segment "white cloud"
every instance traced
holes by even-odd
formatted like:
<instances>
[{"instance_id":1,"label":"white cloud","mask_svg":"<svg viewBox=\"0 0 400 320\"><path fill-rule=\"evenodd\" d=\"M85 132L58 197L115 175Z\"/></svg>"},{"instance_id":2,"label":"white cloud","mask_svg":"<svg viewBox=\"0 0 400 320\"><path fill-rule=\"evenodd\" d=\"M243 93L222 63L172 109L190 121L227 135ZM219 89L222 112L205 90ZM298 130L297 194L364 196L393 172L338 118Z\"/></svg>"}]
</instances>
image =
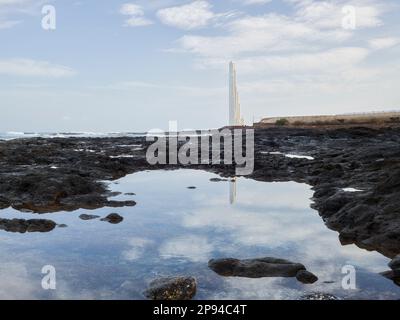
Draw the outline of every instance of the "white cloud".
<instances>
[{"instance_id":1,"label":"white cloud","mask_svg":"<svg viewBox=\"0 0 400 320\"><path fill-rule=\"evenodd\" d=\"M45 3L47 3L46 0L0 0L0 29L9 29L23 22L22 16L30 16L37 15L40 11L41 6Z\"/></svg>"},{"instance_id":2,"label":"white cloud","mask_svg":"<svg viewBox=\"0 0 400 320\"><path fill-rule=\"evenodd\" d=\"M183 51L193 53L201 57L235 59L241 55L254 53L265 55L277 51L313 51L340 46L354 36L359 29L375 27L382 25L382 17L387 7L372 0L368 0L361 2L357 0L351 1L341 1L285 0L292 4L294 10L292 14L284 14L270 13L259 15L249 15L235 19L221 25L226 32L222 35L213 36L185 35L178 40L178 44ZM342 28L343 6L350 4L356 7L356 30L346 30Z\"/></svg>"},{"instance_id":3,"label":"white cloud","mask_svg":"<svg viewBox=\"0 0 400 320\"><path fill-rule=\"evenodd\" d=\"M303 73L311 73L315 72L322 73L336 73L340 70L344 70L348 71L350 67L357 65L367 57L369 52L367 49L358 47L342 47L320 52L310 53L303 53L284 55L263 56L239 59L237 62L241 67L241 72L252 73L263 73L267 72L272 73L280 73L295 72L296 74Z\"/></svg>"},{"instance_id":4,"label":"white cloud","mask_svg":"<svg viewBox=\"0 0 400 320\"><path fill-rule=\"evenodd\" d=\"M361 28L376 27L382 25L380 17L385 10L384 6L373 1L366 0L360 1L356 0L356 1L341 0L337 1L328 1L288 0L296 4L296 10L295 17L297 20L312 24L321 28L340 28L342 24L342 20L346 16L342 9L346 6L353 6L355 11L356 28Z\"/></svg>"},{"instance_id":5,"label":"white cloud","mask_svg":"<svg viewBox=\"0 0 400 320\"><path fill-rule=\"evenodd\" d=\"M39 61L28 59L2 59L0 62L0 75L23 76L51 77L55 78L71 76L77 73L72 69L65 66L54 64L44 61Z\"/></svg>"},{"instance_id":6,"label":"white cloud","mask_svg":"<svg viewBox=\"0 0 400 320\"><path fill-rule=\"evenodd\" d=\"M143 15L144 13L143 9L139 5L128 3L126 3L122 5L120 9L120 13L124 15Z\"/></svg>"},{"instance_id":7,"label":"white cloud","mask_svg":"<svg viewBox=\"0 0 400 320\"><path fill-rule=\"evenodd\" d=\"M372 49L376 50L387 49L395 46L399 44L400 43L400 39L399 38L391 37L384 37L382 38L376 38L369 41L369 44Z\"/></svg>"},{"instance_id":8,"label":"white cloud","mask_svg":"<svg viewBox=\"0 0 400 320\"><path fill-rule=\"evenodd\" d=\"M207 36L185 35L178 42L184 50L205 57L217 57L234 58L241 54L258 53L266 54L275 51L283 51L308 48L312 45L317 46L328 43L333 43L341 42L349 38L351 34L347 31L342 29L322 31L308 24L301 22L297 22L287 16L272 14L267 14L262 16L249 16L237 19L227 24L226 27L229 32L227 36L217 36L213 37Z\"/></svg>"},{"instance_id":9,"label":"white cloud","mask_svg":"<svg viewBox=\"0 0 400 320\"><path fill-rule=\"evenodd\" d=\"M4 6L11 5L21 4L29 2L31 0L0 0L0 6Z\"/></svg>"},{"instance_id":10,"label":"white cloud","mask_svg":"<svg viewBox=\"0 0 400 320\"><path fill-rule=\"evenodd\" d=\"M146 247L152 244L154 242L153 241L143 238L138 238L134 237L134 238L129 239L128 243L129 247L130 248L122 252L122 254L123 258L129 261L133 261L138 259L142 257L142 256L145 252Z\"/></svg>"},{"instance_id":11,"label":"white cloud","mask_svg":"<svg viewBox=\"0 0 400 320\"><path fill-rule=\"evenodd\" d=\"M194 262L202 262L210 260L210 254L214 248L208 241L205 237L192 235L187 235L185 236L179 237L168 240L159 248L160 254L163 258L180 258L187 259Z\"/></svg>"},{"instance_id":12,"label":"white cloud","mask_svg":"<svg viewBox=\"0 0 400 320\"><path fill-rule=\"evenodd\" d=\"M150 20L144 17L132 17L126 20L125 21L125 25L128 26L132 27L147 26L152 24L154 23Z\"/></svg>"},{"instance_id":13,"label":"white cloud","mask_svg":"<svg viewBox=\"0 0 400 320\"><path fill-rule=\"evenodd\" d=\"M5 21L0 21L0 29L8 29L14 27L16 25L21 23L21 21L17 20L7 20Z\"/></svg>"},{"instance_id":14,"label":"white cloud","mask_svg":"<svg viewBox=\"0 0 400 320\"><path fill-rule=\"evenodd\" d=\"M269 3L273 0L243 0L243 4L247 5L260 4L264 4Z\"/></svg>"},{"instance_id":15,"label":"white cloud","mask_svg":"<svg viewBox=\"0 0 400 320\"><path fill-rule=\"evenodd\" d=\"M125 20L125 26L133 27L146 26L153 24L153 21L145 17L145 15L144 11L142 7L136 4L130 3L126 3L121 6L120 11L122 15L128 16L130 17Z\"/></svg>"},{"instance_id":16,"label":"white cloud","mask_svg":"<svg viewBox=\"0 0 400 320\"><path fill-rule=\"evenodd\" d=\"M172 7L161 9L157 12L157 16L158 16L162 23L179 28L189 30L207 26L210 22L216 15L211 11L212 5L206 1L197 1L181 6Z\"/></svg>"}]
</instances>

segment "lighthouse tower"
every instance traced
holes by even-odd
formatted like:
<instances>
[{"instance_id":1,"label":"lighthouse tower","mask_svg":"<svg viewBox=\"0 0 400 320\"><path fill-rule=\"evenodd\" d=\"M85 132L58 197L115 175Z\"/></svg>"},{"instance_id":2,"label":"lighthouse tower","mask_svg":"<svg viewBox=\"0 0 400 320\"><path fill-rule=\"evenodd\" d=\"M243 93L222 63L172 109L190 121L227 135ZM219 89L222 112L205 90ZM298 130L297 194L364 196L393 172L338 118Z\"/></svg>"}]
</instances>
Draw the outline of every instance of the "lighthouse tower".
<instances>
[{"instance_id":1,"label":"lighthouse tower","mask_svg":"<svg viewBox=\"0 0 400 320\"><path fill-rule=\"evenodd\" d=\"M237 84L236 67L234 63L230 61L229 68L229 125L232 126L241 126L245 123L241 117L240 112L240 102L237 88Z\"/></svg>"}]
</instances>

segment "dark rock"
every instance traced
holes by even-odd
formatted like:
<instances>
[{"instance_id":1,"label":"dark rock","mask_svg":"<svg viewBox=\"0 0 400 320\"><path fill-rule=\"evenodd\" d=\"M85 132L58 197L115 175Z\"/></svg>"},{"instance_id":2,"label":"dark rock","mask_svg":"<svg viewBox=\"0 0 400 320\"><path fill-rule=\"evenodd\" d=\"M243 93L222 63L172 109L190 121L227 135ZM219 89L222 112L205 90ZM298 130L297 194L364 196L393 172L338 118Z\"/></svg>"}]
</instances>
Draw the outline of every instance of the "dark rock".
<instances>
[{"instance_id":1,"label":"dark rock","mask_svg":"<svg viewBox=\"0 0 400 320\"><path fill-rule=\"evenodd\" d=\"M42 219L32 219L28 220L20 219L0 219L0 229L9 232L21 233L32 232L50 232L56 227L56 223L54 221Z\"/></svg>"},{"instance_id":2,"label":"dark rock","mask_svg":"<svg viewBox=\"0 0 400 320\"><path fill-rule=\"evenodd\" d=\"M398 255L391 260L388 265L392 270L400 270L400 254Z\"/></svg>"},{"instance_id":3,"label":"dark rock","mask_svg":"<svg viewBox=\"0 0 400 320\"><path fill-rule=\"evenodd\" d=\"M132 200L127 200L129 201L107 201L105 204L106 206L111 207L117 208L122 207L132 207L136 205L136 202Z\"/></svg>"},{"instance_id":4,"label":"dark rock","mask_svg":"<svg viewBox=\"0 0 400 320\"><path fill-rule=\"evenodd\" d=\"M196 294L197 286L195 278L191 277L168 277L166 278L157 279L151 282L148 289L144 293L147 298L154 300L189 300L193 298Z\"/></svg>"},{"instance_id":5,"label":"dark rock","mask_svg":"<svg viewBox=\"0 0 400 320\"><path fill-rule=\"evenodd\" d=\"M122 222L123 221L123 217L116 213L112 213L105 217L106 218L101 219L101 221L105 221L110 223L113 224L118 224Z\"/></svg>"},{"instance_id":6,"label":"dark rock","mask_svg":"<svg viewBox=\"0 0 400 320\"><path fill-rule=\"evenodd\" d=\"M231 258L221 259L213 259L209 261L208 265L211 270L222 276L245 277L251 278L272 277L295 277L300 270L305 270L306 268L301 263L294 263L287 260L268 257L263 258L239 260Z\"/></svg>"},{"instance_id":7,"label":"dark rock","mask_svg":"<svg viewBox=\"0 0 400 320\"><path fill-rule=\"evenodd\" d=\"M387 270L389 271L380 272L380 276L381 275L386 278L392 280L395 278L395 272L392 270Z\"/></svg>"},{"instance_id":8,"label":"dark rock","mask_svg":"<svg viewBox=\"0 0 400 320\"><path fill-rule=\"evenodd\" d=\"M96 219L100 217L101 216L96 215L82 214L78 217L82 220L86 220L84 221Z\"/></svg>"},{"instance_id":9,"label":"dark rock","mask_svg":"<svg viewBox=\"0 0 400 320\"><path fill-rule=\"evenodd\" d=\"M396 285L400 286L400 270L398 269L396 270L391 270L379 273L383 276L388 279L393 281Z\"/></svg>"},{"instance_id":10,"label":"dark rock","mask_svg":"<svg viewBox=\"0 0 400 320\"><path fill-rule=\"evenodd\" d=\"M194 186L191 186L187 187L187 189L194 189L198 188Z\"/></svg>"},{"instance_id":11,"label":"dark rock","mask_svg":"<svg viewBox=\"0 0 400 320\"><path fill-rule=\"evenodd\" d=\"M122 194L121 192L111 192L107 195L110 197L116 197Z\"/></svg>"},{"instance_id":12,"label":"dark rock","mask_svg":"<svg viewBox=\"0 0 400 320\"><path fill-rule=\"evenodd\" d=\"M58 228L65 228L69 227L65 224L58 224L58 226L57 224Z\"/></svg>"},{"instance_id":13,"label":"dark rock","mask_svg":"<svg viewBox=\"0 0 400 320\"><path fill-rule=\"evenodd\" d=\"M211 178L210 181L213 182L221 182L228 181L228 179L222 178Z\"/></svg>"},{"instance_id":14,"label":"dark rock","mask_svg":"<svg viewBox=\"0 0 400 320\"><path fill-rule=\"evenodd\" d=\"M318 282L318 277L306 270L301 270L297 272L296 277L297 280L305 284L311 284L316 282L317 280Z\"/></svg>"},{"instance_id":15,"label":"dark rock","mask_svg":"<svg viewBox=\"0 0 400 320\"><path fill-rule=\"evenodd\" d=\"M130 193L125 193L125 195L132 196L137 195L135 193L129 192Z\"/></svg>"},{"instance_id":16,"label":"dark rock","mask_svg":"<svg viewBox=\"0 0 400 320\"><path fill-rule=\"evenodd\" d=\"M331 294L326 293L322 293L316 292L318 293L313 293L304 295L298 300L342 300L337 297Z\"/></svg>"}]
</instances>

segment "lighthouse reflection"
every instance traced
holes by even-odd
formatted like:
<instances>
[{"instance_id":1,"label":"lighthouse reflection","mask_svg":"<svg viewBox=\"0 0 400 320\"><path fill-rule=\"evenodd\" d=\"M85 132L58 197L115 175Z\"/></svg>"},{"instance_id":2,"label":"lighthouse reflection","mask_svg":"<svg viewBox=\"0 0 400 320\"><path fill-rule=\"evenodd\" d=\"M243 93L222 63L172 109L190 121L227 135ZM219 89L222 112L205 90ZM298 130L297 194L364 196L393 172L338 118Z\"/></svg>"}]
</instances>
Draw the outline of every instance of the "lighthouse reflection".
<instances>
[{"instance_id":1,"label":"lighthouse reflection","mask_svg":"<svg viewBox=\"0 0 400 320\"><path fill-rule=\"evenodd\" d=\"M233 177L229 182L229 188L230 198L229 196L230 203L231 205L235 204L237 195L237 187L236 182L237 184L236 177Z\"/></svg>"}]
</instances>

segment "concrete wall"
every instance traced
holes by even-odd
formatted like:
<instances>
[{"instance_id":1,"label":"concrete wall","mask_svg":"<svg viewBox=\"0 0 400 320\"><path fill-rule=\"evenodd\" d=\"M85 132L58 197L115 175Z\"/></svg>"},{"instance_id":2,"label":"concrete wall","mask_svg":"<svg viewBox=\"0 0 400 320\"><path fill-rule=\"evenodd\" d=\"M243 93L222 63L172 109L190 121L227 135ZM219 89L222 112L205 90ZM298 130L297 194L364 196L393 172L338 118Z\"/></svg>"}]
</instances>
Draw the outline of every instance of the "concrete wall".
<instances>
[{"instance_id":1,"label":"concrete wall","mask_svg":"<svg viewBox=\"0 0 400 320\"><path fill-rule=\"evenodd\" d=\"M259 124L275 124L278 120L282 119L286 119L289 125L298 123L298 124L339 123L360 123L379 122L396 121L400 120L400 111L395 111L391 112L379 112L367 113L355 114L333 115L307 116L300 116L278 117L265 118L260 121Z\"/></svg>"}]
</instances>

